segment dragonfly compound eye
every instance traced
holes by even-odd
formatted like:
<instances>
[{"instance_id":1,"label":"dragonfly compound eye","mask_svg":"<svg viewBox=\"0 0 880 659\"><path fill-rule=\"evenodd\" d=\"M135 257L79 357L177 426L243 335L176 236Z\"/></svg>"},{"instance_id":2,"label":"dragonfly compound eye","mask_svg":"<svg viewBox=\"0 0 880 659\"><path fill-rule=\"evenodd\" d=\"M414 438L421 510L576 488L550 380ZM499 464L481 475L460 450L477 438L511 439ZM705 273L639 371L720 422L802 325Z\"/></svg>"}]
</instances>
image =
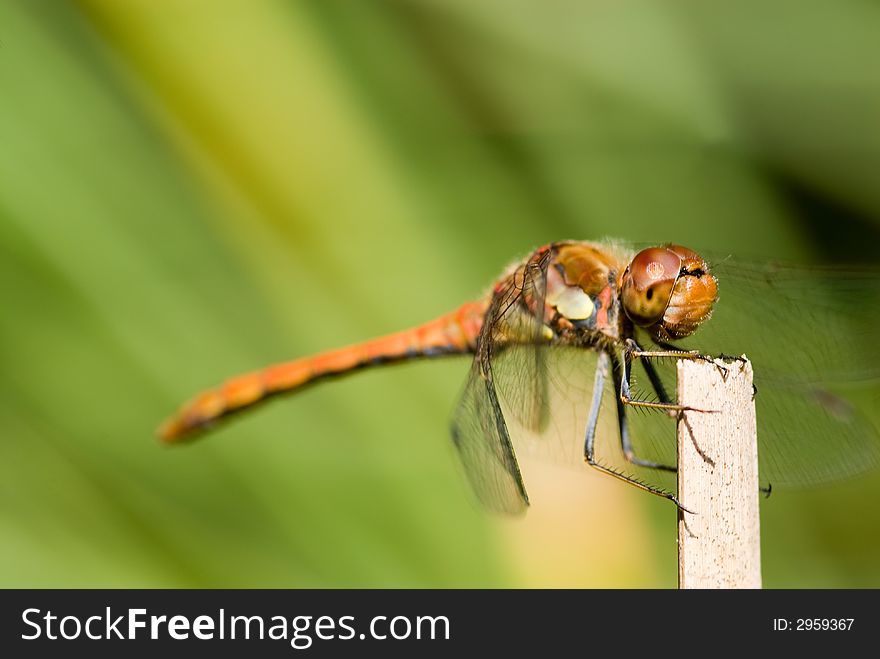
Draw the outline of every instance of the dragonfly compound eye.
<instances>
[{"instance_id":1,"label":"dragonfly compound eye","mask_svg":"<svg viewBox=\"0 0 880 659\"><path fill-rule=\"evenodd\" d=\"M681 269L681 257L674 252L663 247L655 247L643 250L634 257L624 273L621 289L622 301L625 313L637 326L649 327L661 321L669 304L675 284Z\"/></svg>"},{"instance_id":2,"label":"dragonfly compound eye","mask_svg":"<svg viewBox=\"0 0 880 659\"><path fill-rule=\"evenodd\" d=\"M637 326L644 327L656 338L667 340L680 339L693 333L699 325L710 317L717 295L717 282L708 265L700 256L691 250L676 244L642 250L634 257L624 274L621 284L621 297L625 313Z\"/></svg>"}]
</instances>

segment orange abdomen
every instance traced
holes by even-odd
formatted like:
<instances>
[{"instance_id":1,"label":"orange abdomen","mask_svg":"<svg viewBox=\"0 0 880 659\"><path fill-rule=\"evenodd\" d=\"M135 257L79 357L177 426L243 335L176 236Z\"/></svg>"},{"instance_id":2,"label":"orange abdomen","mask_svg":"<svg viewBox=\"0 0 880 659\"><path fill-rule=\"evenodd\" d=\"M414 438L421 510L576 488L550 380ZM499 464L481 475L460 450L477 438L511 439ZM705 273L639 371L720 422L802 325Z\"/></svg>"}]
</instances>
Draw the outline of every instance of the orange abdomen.
<instances>
[{"instance_id":1,"label":"orange abdomen","mask_svg":"<svg viewBox=\"0 0 880 659\"><path fill-rule=\"evenodd\" d=\"M350 346L271 366L261 370L232 378L216 388L204 392L185 405L179 412L162 424L158 431L159 438L169 443L191 437L229 415L249 408L277 394L293 392L324 377L348 373L359 368L411 359L473 352L489 301L469 302L453 312L414 328Z\"/></svg>"}]
</instances>

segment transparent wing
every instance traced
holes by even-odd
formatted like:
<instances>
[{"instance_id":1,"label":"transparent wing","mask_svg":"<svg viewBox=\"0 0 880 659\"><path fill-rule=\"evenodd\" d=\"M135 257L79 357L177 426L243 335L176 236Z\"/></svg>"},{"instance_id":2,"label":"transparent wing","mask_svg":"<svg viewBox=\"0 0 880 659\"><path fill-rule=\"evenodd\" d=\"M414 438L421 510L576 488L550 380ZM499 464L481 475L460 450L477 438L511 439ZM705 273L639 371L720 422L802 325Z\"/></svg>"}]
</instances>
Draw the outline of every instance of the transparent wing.
<instances>
[{"instance_id":1,"label":"transparent wing","mask_svg":"<svg viewBox=\"0 0 880 659\"><path fill-rule=\"evenodd\" d=\"M481 365L476 359L455 414L452 429L452 437L471 485L481 503L492 511L513 514L523 512L528 505L528 498L503 414L498 401L494 383L483 374Z\"/></svg>"},{"instance_id":2,"label":"transparent wing","mask_svg":"<svg viewBox=\"0 0 880 659\"><path fill-rule=\"evenodd\" d=\"M540 347L544 378L543 403L544 423L537 427L520 423L509 400L502 398L502 408L511 421L510 434L518 454L583 470L589 469L584 460L584 437L589 409L593 393L593 384L597 360L595 351L556 346ZM606 387L601 416L608 417L609 424L603 424L599 434L616 443L617 432L613 393ZM501 354L495 365L496 372L504 373L517 368L522 359L531 357L531 349L514 347Z\"/></svg>"},{"instance_id":3,"label":"transparent wing","mask_svg":"<svg viewBox=\"0 0 880 659\"><path fill-rule=\"evenodd\" d=\"M514 421L509 430L517 455L562 465L580 472L589 472L600 479L606 477L592 470L585 460L585 433L591 406L598 354L592 349L555 346L542 347L546 378L546 403L547 423L539 429L523 427ZM598 417L595 445L595 458L604 466L660 489L673 492L676 485L674 474L636 466L626 460L621 447L621 437L614 374L610 373L604 386ZM634 446L641 457L674 466L676 457L676 433L675 420L658 411L646 411L642 408L628 408L625 412ZM508 355L506 351L495 365L496 371L506 370ZM508 406L502 399L502 408L507 414Z\"/></svg>"},{"instance_id":4,"label":"transparent wing","mask_svg":"<svg viewBox=\"0 0 880 659\"><path fill-rule=\"evenodd\" d=\"M876 428L866 415L862 407L863 396L857 389L839 388L836 392L832 386L773 383L763 384L757 377L758 389L755 402L758 421L759 465L762 481L785 486L808 486L845 479L875 468L880 464L880 438Z\"/></svg>"},{"instance_id":5,"label":"transparent wing","mask_svg":"<svg viewBox=\"0 0 880 659\"><path fill-rule=\"evenodd\" d=\"M813 268L721 258L711 264L719 282L719 298L712 318L681 346L710 354L747 355L752 361L755 373L761 479L774 485L804 486L847 478L880 465L880 436L870 412L872 392L880 391L880 271L869 268Z\"/></svg>"},{"instance_id":6,"label":"transparent wing","mask_svg":"<svg viewBox=\"0 0 880 659\"><path fill-rule=\"evenodd\" d=\"M539 430L548 421L546 351L540 348L547 342L543 336L547 277L547 269L551 255L548 250L540 259L529 262L515 272L503 291L496 296L499 302L496 312L487 317L492 321L486 329L486 340L482 341L499 395L506 404L510 415L526 428Z\"/></svg>"},{"instance_id":7,"label":"transparent wing","mask_svg":"<svg viewBox=\"0 0 880 659\"><path fill-rule=\"evenodd\" d=\"M453 419L452 434L468 478L480 501L491 510L510 513L520 512L529 504L527 495L508 431L507 422L499 400L499 392L503 392L508 405L508 414L527 427L538 428L546 421L546 380L542 352L539 348L542 340L546 271L551 253L547 252L540 258L525 263L509 276L502 287L495 292L479 336L469 378ZM506 352L508 368L496 369L496 363Z\"/></svg>"},{"instance_id":8,"label":"transparent wing","mask_svg":"<svg viewBox=\"0 0 880 659\"><path fill-rule=\"evenodd\" d=\"M726 343L728 354L739 343L748 342L749 355L764 381L808 383L871 381L880 382L880 270L868 268L820 267L813 268L721 258L710 264L719 281L719 298L713 317L695 336L696 340L714 344Z\"/></svg>"},{"instance_id":9,"label":"transparent wing","mask_svg":"<svg viewBox=\"0 0 880 659\"><path fill-rule=\"evenodd\" d=\"M520 423L510 398L499 398L493 384L482 377L476 363L456 414L453 434L469 479L481 502L491 510L511 513L523 511L528 501L517 455L562 465L580 472L592 472L584 457L585 432L592 398L597 355L593 350L554 346L539 346L545 386L542 411L547 421L539 428ZM662 490L675 491L675 474L636 466L626 461L622 451L616 392L612 374L608 375L603 392L595 441L596 457L601 464ZM674 466L676 457L676 437L675 420L659 412L642 408L627 408L626 413L633 445L640 457ZM497 381L498 375L516 372L524 362L532 363L534 346L507 346L492 361L492 371ZM652 385L645 379L636 381L637 390Z\"/></svg>"}]
</instances>

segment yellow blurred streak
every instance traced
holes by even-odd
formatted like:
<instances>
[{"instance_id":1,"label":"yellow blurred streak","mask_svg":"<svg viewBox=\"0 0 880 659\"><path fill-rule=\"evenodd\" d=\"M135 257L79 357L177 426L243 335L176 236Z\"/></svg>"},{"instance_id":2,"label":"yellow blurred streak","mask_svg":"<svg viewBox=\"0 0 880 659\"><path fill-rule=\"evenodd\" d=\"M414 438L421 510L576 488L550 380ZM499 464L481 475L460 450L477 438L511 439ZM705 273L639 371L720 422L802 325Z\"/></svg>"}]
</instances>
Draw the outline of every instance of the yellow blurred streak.
<instances>
[{"instance_id":1,"label":"yellow blurred streak","mask_svg":"<svg viewBox=\"0 0 880 659\"><path fill-rule=\"evenodd\" d=\"M374 236L382 221L362 222L364 213L379 212L384 219L412 217L390 172L391 163L360 114L321 42L296 3L197 0L184 3L161 3L137 0L123 4L106 0L88 0L82 3L93 20L143 77L171 115L260 212L260 217L273 226L300 255L344 236L350 248L341 247L338 253L356 255L359 236Z\"/></svg>"}]
</instances>

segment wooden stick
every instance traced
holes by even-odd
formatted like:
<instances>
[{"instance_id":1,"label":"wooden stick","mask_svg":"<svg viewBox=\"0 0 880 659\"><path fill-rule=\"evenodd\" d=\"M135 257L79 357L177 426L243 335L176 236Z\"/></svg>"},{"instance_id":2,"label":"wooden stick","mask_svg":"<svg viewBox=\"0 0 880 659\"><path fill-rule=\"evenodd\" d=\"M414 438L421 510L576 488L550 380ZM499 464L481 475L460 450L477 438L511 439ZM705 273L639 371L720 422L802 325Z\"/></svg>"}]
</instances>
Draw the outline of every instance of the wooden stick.
<instances>
[{"instance_id":1,"label":"wooden stick","mask_svg":"<svg viewBox=\"0 0 880 659\"><path fill-rule=\"evenodd\" d=\"M691 411L684 412L678 424L678 493L682 505L692 513L679 511L679 588L761 588L759 513L759 490L754 395L751 364L747 361L720 361L680 360L677 365L678 399L680 404L699 410L714 410L714 413Z\"/></svg>"}]
</instances>

